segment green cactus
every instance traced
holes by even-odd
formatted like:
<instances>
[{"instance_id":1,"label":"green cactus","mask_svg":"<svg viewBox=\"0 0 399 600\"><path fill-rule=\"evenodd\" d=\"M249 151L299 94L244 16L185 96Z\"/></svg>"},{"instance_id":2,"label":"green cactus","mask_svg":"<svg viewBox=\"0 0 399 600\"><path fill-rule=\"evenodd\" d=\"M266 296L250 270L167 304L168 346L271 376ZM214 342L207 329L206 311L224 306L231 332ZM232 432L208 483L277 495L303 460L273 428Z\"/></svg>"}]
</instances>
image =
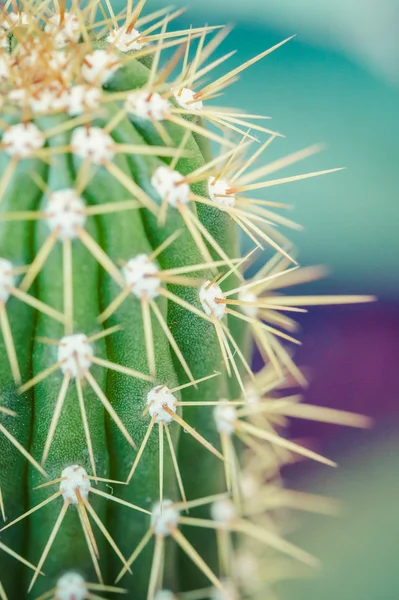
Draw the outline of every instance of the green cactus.
<instances>
[{"instance_id":1,"label":"green cactus","mask_svg":"<svg viewBox=\"0 0 399 600\"><path fill-rule=\"evenodd\" d=\"M255 592L239 556L246 539L269 549L271 561L283 555L313 566L315 559L280 536L270 515L246 514L254 481L259 504L267 491L282 495L276 507L297 499L277 484L278 468L298 454L332 465L327 459L282 437L280 427L290 416L364 427L369 423L360 416L306 406L283 390L306 382L284 342L296 342L291 314L310 304L369 301L371 297L285 297L277 290L320 276L320 269L297 269L293 248L275 226L296 227L273 209L284 206L252 198L255 190L330 172L336 169L278 179L266 177L316 152L316 146L252 170L278 133L264 127L257 116L206 106L246 68L279 47L281 43L202 88L196 84L231 56L208 60L226 33L210 27L170 32L169 23L179 14L165 10L143 17L144 2L128 2L123 15L113 15L111 4L93 0L82 10L75 2L68 13L63 2L23 1L0 14L0 257L0 414L0 508L4 524L1 530L0 597L76 599L125 592L135 600L253 597L269 583L261 579ZM256 276L246 279L243 271L255 250L264 262ZM255 375L251 368L252 343L258 345L266 367ZM240 258L238 229L253 241L254 251ZM167 61L160 61L166 49L175 48ZM220 145L220 153L212 157L211 144ZM255 570L258 551L248 561ZM267 138L260 144L254 134Z\"/></svg>"}]
</instances>

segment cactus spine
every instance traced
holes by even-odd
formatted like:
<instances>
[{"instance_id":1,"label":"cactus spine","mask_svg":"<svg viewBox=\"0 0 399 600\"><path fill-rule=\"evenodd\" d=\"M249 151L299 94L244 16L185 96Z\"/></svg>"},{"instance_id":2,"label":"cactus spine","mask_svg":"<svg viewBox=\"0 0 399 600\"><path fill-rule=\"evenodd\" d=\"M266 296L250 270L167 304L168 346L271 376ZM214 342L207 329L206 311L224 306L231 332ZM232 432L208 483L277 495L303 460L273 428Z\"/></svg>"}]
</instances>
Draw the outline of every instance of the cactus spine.
<instances>
[{"instance_id":1,"label":"cactus spine","mask_svg":"<svg viewBox=\"0 0 399 600\"><path fill-rule=\"evenodd\" d=\"M368 426L367 418L305 405L284 390L306 382L285 344L295 343L293 315L310 304L370 301L370 297L310 297L281 295L278 290L320 276L319 269L297 269L293 248L275 226L296 227L276 210L285 206L256 199L256 190L336 170L273 178L275 172L315 153L315 146L260 167L257 162L279 134L264 127L259 117L208 105L245 69L282 45L286 40L216 80L211 72L231 55L215 60L210 57L227 33L222 29L207 27L172 32L169 25L179 13L143 14L144 2L128 3L122 15L115 15L109 2L91 1L82 9L75 1L68 12L62 2L22 1L18 4L9 1L0 16L0 329L0 506L3 523L0 568L0 597L76 599L106 597L126 591L130 599L156 599L267 597L257 545L272 565L284 557L313 566L317 560L279 535L270 511L281 505L326 507L320 499L302 498L278 486L279 467L297 454L331 465L331 461L283 437L280 427L288 417L308 418L352 426ZM258 346L266 366L254 375L250 364L253 342ZM254 245L249 255L239 256L238 230ZM253 258L262 258L260 270L248 280L244 270ZM220 153L212 156L211 143L220 146ZM174 51L166 62L162 56L170 47ZM274 497L269 508L267 491Z\"/></svg>"}]
</instances>

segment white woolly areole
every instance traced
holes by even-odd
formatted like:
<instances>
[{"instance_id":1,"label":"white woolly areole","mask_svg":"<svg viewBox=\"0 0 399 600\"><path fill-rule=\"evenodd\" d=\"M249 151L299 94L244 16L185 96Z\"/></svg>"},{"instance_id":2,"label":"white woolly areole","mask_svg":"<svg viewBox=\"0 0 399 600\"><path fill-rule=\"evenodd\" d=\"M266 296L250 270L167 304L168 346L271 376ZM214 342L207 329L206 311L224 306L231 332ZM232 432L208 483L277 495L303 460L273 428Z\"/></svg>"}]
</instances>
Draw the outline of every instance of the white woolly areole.
<instances>
[{"instance_id":1,"label":"white woolly areole","mask_svg":"<svg viewBox=\"0 0 399 600\"><path fill-rule=\"evenodd\" d=\"M251 551L240 549L236 554L234 560L234 571L236 574L239 581L248 589L248 584L256 586L259 581L259 564Z\"/></svg>"},{"instance_id":2,"label":"white woolly areole","mask_svg":"<svg viewBox=\"0 0 399 600\"><path fill-rule=\"evenodd\" d=\"M119 62L118 58L114 53L104 50L97 49L85 56L81 69L81 73L85 81L89 83L106 84L110 77L119 69Z\"/></svg>"},{"instance_id":3,"label":"white woolly areole","mask_svg":"<svg viewBox=\"0 0 399 600\"><path fill-rule=\"evenodd\" d=\"M218 523L224 525L228 525L234 521L237 517L237 511L232 501L227 499L217 501L212 504L210 510L212 519Z\"/></svg>"},{"instance_id":4,"label":"white woolly areole","mask_svg":"<svg viewBox=\"0 0 399 600\"><path fill-rule=\"evenodd\" d=\"M176 413L176 408L175 404L177 401L175 397L169 392L169 388L166 386L157 386L151 390L147 395L147 406L149 406L149 413L151 417L158 416L155 420L156 423L163 423L170 424L174 419L162 408L165 406L174 413Z\"/></svg>"},{"instance_id":5,"label":"white woolly areole","mask_svg":"<svg viewBox=\"0 0 399 600\"><path fill-rule=\"evenodd\" d=\"M159 590L155 593L154 600L176 600L176 595L175 597L174 593L169 590Z\"/></svg>"},{"instance_id":6,"label":"white woolly areole","mask_svg":"<svg viewBox=\"0 0 399 600\"><path fill-rule=\"evenodd\" d=\"M180 205L187 205L190 201L190 186L184 181L184 176L177 171L165 166L161 166L156 169L151 180L151 184L163 201L167 201L170 205L176 208Z\"/></svg>"},{"instance_id":7,"label":"white woolly areole","mask_svg":"<svg viewBox=\"0 0 399 600\"><path fill-rule=\"evenodd\" d=\"M173 507L173 501L164 498L162 505L160 503L156 503L153 507L151 518L151 524L155 531L155 535L160 535L165 537L170 535L170 530L176 528L178 524L180 513L177 509Z\"/></svg>"},{"instance_id":8,"label":"white woolly areole","mask_svg":"<svg viewBox=\"0 0 399 600\"><path fill-rule=\"evenodd\" d=\"M90 369L92 362L90 357L94 355L93 347L91 345L87 340L87 336L84 334L75 334L63 337L60 341L58 351L58 358L57 362L63 361L63 364L59 367L64 374L69 371L73 378L77 378L79 371L81 376L88 370Z\"/></svg>"},{"instance_id":9,"label":"white woolly areole","mask_svg":"<svg viewBox=\"0 0 399 600\"><path fill-rule=\"evenodd\" d=\"M75 189L58 190L51 195L47 210L48 215L47 222L51 230L58 230L58 238L62 240L67 239L72 239L76 237L76 227L84 227L86 220L86 215L84 214L85 206L84 202L76 193Z\"/></svg>"},{"instance_id":10,"label":"white woolly areole","mask_svg":"<svg viewBox=\"0 0 399 600\"><path fill-rule=\"evenodd\" d=\"M71 116L77 116L89 110L95 110L100 106L101 100L101 94L100 89L81 84L83 85L76 85L70 88L65 98L66 111Z\"/></svg>"},{"instance_id":11,"label":"white woolly areole","mask_svg":"<svg viewBox=\"0 0 399 600\"><path fill-rule=\"evenodd\" d=\"M20 106L24 104L27 104L29 100L29 95L26 89L24 88L19 88L17 89L13 89L9 91L8 96L8 100L11 102Z\"/></svg>"},{"instance_id":12,"label":"white woolly areole","mask_svg":"<svg viewBox=\"0 0 399 600\"><path fill-rule=\"evenodd\" d=\"M147 90L139 90L130 93L127 97L125 103L125 108L128 113L136 116L142 119L162 121L169 116L171 112L171 106L168 100L164 98L157 92L151 93Z\"/></svg>"},{"instance_id":13,"label":"white woolly areole","mask_svg":"<svg viewBox=\"0 0 399 600\"><path fill-rule=\"evenodd\" d=\"M243 302L254 303L258 301L256 294L249 290L241 290L238 295L238 299ZM259 308L253 304L253 306L244 304L241 307L241 308L245 315L254 318L258 317Z\"/></svg>"},{"instance_id":14,"label":"white woolly areole","mask_svg":"<svg viewBox=\"0 0 399 600\"><path fill-rule=\"evenodd\" d=\"M189 111L195 111L203 109L203 104L201 100L195 100L194 98L195 92L189 88L183 88L174 91L174 96L178 104L183 108Z\"/></svg>"},{"instance_id":15,"label":"white woolly areole","mask_svg":"<svg viewBox=\"0 0 399 600\"><path fill-rule=\"evenodd\" d=\"M138 41L135 41L140 37L140 32L134 28L128 32L126 26L121 28L115 29L108 35L107 40L108 43L113 45L122 52L125 52L141 50L146 44Z\"/></svg>"},{"instance_id":16,"label":"white woolly areole","mask_svg":"<svg viewBox=\"0 0 399 600\"><path fill-rule=\"evenodd\" d=\"M258 493L259 489L259 483L254 475L250 473L243 472L240 477L240 489L244 498L250 500Z\"/></svg>"},{"instance_id":17,"label":"white woolly areole","mask_svg":"<svg viewBox=\"0 0 399 600\"><path fill-rule=\"evenodd\" d=\"M74 13L65 12L62 23L61 22L61 14L56 14L49 18L47 24L46 22L45 31L52 37L56 47L60 48L66 45L69 41L78 42L80 35L80 25L78 17Z\"/></svg>"},{"instance_id":18,"label":"white woolly areole","mask_svg":"<svg viewBox=\"0 0 399 600\"><path fill-rule=\"evenodd\" d=\"M0 29L6 30L6 31L17 25L19 26L28 25L32 17L25 12L17 12L19 13L12 12L8 12L6 18L0 22Z\"/></svg>"},{"instance_id":19,"label":"white woolly areole","mask_svg":"<svg viewBox=\"0 0 399 600\"><path fill-rule=\"evenodd\" d=\"M199 298L203 309L205 313L209 316L215 316L218 320L222 320L226 312L226 304L216 302L217 299L223 299L223 293L219 285L215 283L211 283L208 279L201 287L199 291Z\"/></svg>"},{"instance_id":20,"label":"white woolly areole","mask_svg":"<svg viewBox=\"0 0 399 600\"><path fill-rule=\"evenodd\" d=\"M48 87L44 89L38 90L37 94L33 95L29 97L29 105L34 113L47 113L53 111L57 111L65 110L66 106L66 98L63 89L58 85L54 84L52 87Z\"/></svg>"},{"instance_id":21,"label":"white woolly areole","mask_svg":"<svg viewBox=\"0 0 399 600\"><path fill-rule=\"evenodd\" d=\"M246 397L248 404L253 404L251 405L257 404L260 400L260 395L254 386L250 384L246 384Z\"/></svg>"},{"instance_id":22,"label":"white woolly areole","mask_svg":"<svg viewBox=\"0 0 399 600\"><path fill-rule=\"evenodd\" d=\"M87 594L87 590L84 578L80 574L73 572L68 572L58 579L55 592L55 598L58 600L85 600Z\"/></svg>"},{"instance_id":23,"label":"white woolly areole","mask_svg":"<svg viewBox=\"0 0 399 600\"><path fill-rule=\"evenodd\" d=\"M218 432L226 434L230 436L235 432L235 423L237 419L237 412L235 407L223 403L215 406L213 413L215 424ZM224 403L224 400L220 401Z\"/></svg>"},{"instance_id":24,"label":"white woolly areole","mask_svg":"<svg viewBox=\"0 0 399 600\"><path fill-rule=\"evenodd\" d=\"M210 197L215 203L222 207L234 207L235 203L235 196L231 194L226 194L227 190L231 187L227 181L222 179L217 179L216 182L214 177L210 177L208 180L208 189Z\"/></svg>"},{"instance_id":25,"label":"white woolly areole","mask_svg":"<svg viewBox=\"0 0 399 600\"><path fill-rule=\"evenodd\" d=\"M127 286L136 297L140 299L145 295L149 301L155 298L160 294L158 290L161 284L161 280L155 276L159 271L158 267L154 262L150 261L146 254L140 254L126 263L122 270Z\"/></svg>"},{"instance_id":26,"label":"white woolly areole","mask_svg":"<svg viewBox=\"0 0 399 600\"><path fill-rule=\"evenodd\" d=\"M10 296L9 288L14 286L14 278L12 272L13 266L11 262L6 259L0 258L0 302L6 303Z\"/></svg>"},{"instance_id":27,"label":"white woolly areole","mask_svg":"<svg viewBox=\"0 0 399 600\"><path fill-rule=\"evenodd\" d=\"M14 156L24 158L30 157L34 152L44 146L44 137L42 133L36 125L32 123L21 123L9 127L3 135L2 142L5 147L5 152L11 156Z\"/></svg>"},{"instance_id":28,"label":"white woolly areole","mask_svg":"<svg viewBox=\"0 0 399 600\"><path fill-rule=\"evenodd\" d=\"M66 51L54 50L49 54L48 60L48 64L50 68L56 75L60 74L65 84L69 85L72 75L74 75L74 63L70 59L70 55ZM40 58L40 48L36 53L37 57Z\"/></svg>"},{"instance_id":29,"label":"white woolly areole","mask_svg":"<svg viewBox=\"0 0 399 600\"><path fill-rule=\"evenodd\" d=\"M99 165L106 161L112 160L115 154L114 150L115 144L111 136L104 132L101 128L95 127L85 128L87 127L80 127L75 129L72 135L71 144L74 154L84 159L85 158L90 157L92 163Z\"/></svg>"},{"instance_id":30,"label":"white woolly areole","mask_svg":"<svg viewBox=\"0 0 399 600\"><path fill-rule=\"evenodd\" d=\"M76 465L71 466L67 467L62 471L61 476L63 480L60 484L60 490L62 493L64 501L68 501L74 505L78 505L78 498L76 492L78 489L83 500L88 500L90 485L90 480L88 479L86 470L83 467Z\"/></svg>"},{"instance_id":31,"label":"white woolly areole","mask_svg":"<svg viewBox=\"0 0 399 600\"><path fill-rule=\"evenodd\" d=\"M230 580L222 579L221 578L222 590L215 588L214 589L211 596L211 600L239 600L239 596L237 591L233 583Z\"/></svg>"}]
</instances>

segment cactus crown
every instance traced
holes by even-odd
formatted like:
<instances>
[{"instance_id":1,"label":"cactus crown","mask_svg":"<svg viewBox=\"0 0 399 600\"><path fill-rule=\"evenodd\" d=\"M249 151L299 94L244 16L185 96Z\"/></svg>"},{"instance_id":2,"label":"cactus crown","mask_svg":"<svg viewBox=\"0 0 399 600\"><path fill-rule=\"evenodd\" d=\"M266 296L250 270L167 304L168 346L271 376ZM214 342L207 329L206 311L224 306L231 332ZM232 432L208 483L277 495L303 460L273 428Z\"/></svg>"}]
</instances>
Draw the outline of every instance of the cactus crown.
<instances>
[{"instance_id":1,"label":"cactus crown","mask_svg":"<svg viewBox=\"0 0 399 600\"><path fill-rule=\"evenodd\" d=\"M315 154L318 145L262 165L269 145L282 136L264 125L264 117L212 104L245 69L289 41L283 41L217 79L212 73L232 56L211 57L228 32L227 28L203 27L172 31L171 23L182 12L165 9L145 15L146 0L128 1L124 12L115 16L110 1L90 0L83 9L75 0L67 11L64 1L8 1L0 14L0 322L2 336L0 370L0 508L3 521L0 597L32 597L81 600L125 591L138 600L266 598L275 573L297 562L313 567L317 560L279 535L275 508L288 507L330 511L331 502L283 489L278 469L300 455L333 466L331 460L281 435L288 418L307 418L351 426L368 427L367 418L304 404L294 388L306 385L305 376L293 359L296 325L293 317L312 304L367 302L371 297L349 296L323 297L283 295L285 288L323 276L320 267L299 268L292 245L281 231L298 226L283 214L288 205L259 198L259 190L330 173L336 169L278 177L277 172ZM253 373L250 357L255 343L263 360L264 367ZM250 253L240 257L238 232L251 244ZM264 560L280 569L264 569ZM255 259L259 270L247 272ZM127 590L115 587L122 578Z\"/></svg>"}]
</instances>

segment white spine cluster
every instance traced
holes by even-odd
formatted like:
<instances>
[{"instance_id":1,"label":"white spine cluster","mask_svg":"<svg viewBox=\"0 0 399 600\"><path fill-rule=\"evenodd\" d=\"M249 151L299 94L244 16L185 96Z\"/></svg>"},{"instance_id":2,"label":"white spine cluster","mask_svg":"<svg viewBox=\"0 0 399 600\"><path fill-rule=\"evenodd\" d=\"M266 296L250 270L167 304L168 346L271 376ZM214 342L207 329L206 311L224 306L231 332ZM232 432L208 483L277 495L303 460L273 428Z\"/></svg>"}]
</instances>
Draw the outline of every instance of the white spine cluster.
<instances>
[{"instance_id":1,"label":"white spine cluster","mask_svg":"<svg viewBox=\"0 0 399 600\"><path fill-rule=\"evenodd\" d=\"M261 571L257 560L251 552L247 550L242 549L237 551L234 560L234 570L238 581L244 589L255 589L260 586L261 580L260 575ZM264 580L262 583L262 589L266 588Z\"/></svg>"},{"instance_id":2,"label":"white spine cluster","mask_svg":"<svg viewBox=\"0 0 399 600\"><path fill-rule=\"evenodd\" d=\"M43 134L35 124L31 123L19 123L8 128L3 135L2 142L6 153L11 156L21 158L27 158L33 155L35 151L40 149L44 146L45 140Z\"/></svg>"},{"instance_id":3,"label":"white spine cluster","mask_svg":"<svg viewBox=\"0 0 399 600\"><path fill-rule=\"evenodd\" d=\"M93 346L88 342L87 336L83 334L74 334L72 335L63 337L60 341L58 349L58 362L62 362L60 369L64 374L69 372L73 378L77 378L79 373L81 377L89 370L92 364L91 357L94 356Z\"/></svg>"},{"instance_id":4,"label":"white spine cluster","mask_svg":"<svg viewBox=\"0 0 399 600\"><path fill-rule=\"evenodd\" d=\"M119 67L119 58L112 52L98 49L85 56L81 69L82 76L87 83L106 84Z\"/></svg>"},{"instance_id":5,"label":"white spine cluster","mask_svg":"<svg viewBox=\"0 0 399 600\"><path fill-rule=\"evenodd\" d=\"M11 262L5 259L0 258L0 302L6 303L10 296L9 288L14 286L14 278L12 272L13 266Z\"/></svg>"},{"instance_id":6,"label":"white spine cluster","mask_svg":"<svg viewBox=\"0 0 399 600\"><path fill-rule=\"evenodd\" d=\"M156 503L153 507L151 519L151 524L154 529L156 535L160 535L164 537L169 536L171 531L177 527L180 515L179 511L173 507L173 501L164 498L162 505L160 503Z\"/></svg>"},{"instance_id":7,"label":"white spine cluster","mask_svg":"<svg viewBox=\"0 0 399 600\"><path fill-rule=\"evenodd\" d=\"M87 111L93 111L99 108L101 101L101 92L98 88L82 84L71 87L65 95L65 104L66 110L70 116L77 116Z\"/></svg>"},{"instance_id":8,"label":"white spine cluster","mask_svg":"<svg viewBox=\"0 0 399 600\"><path fill-rule=\"evenodd\" d=\"M138 90L128 94L125 103L125 108L128 114L147 120L153 120L160 121L166 119L171 113L171 106L168 100L164 98L157 92L151 92L144 90Z\"/></svg>"},{"instance_id":9,"label":"white spine cluster","mask_svg":"<svg viewBox=\"0 0 399 600\"><path fill-rule=\"evenodd\" d=\"M249 290L243 290L239 291L238 295L238 299L242 302L246 302L254 304L252 306L248 304L249 305L243 304L241 307L243 313L249 317L254 318L258 317L259 310L258 306L255 305L258 301L256 294Z\"/></svg>"},{"instance_id":10,"label":"white spine cluster","mask_svg":"<svg viewBox=\"0 0 399 600\"><path fill-rule=\"evenodd\" d=\"M227 194L227 191L230 187L229 183L223 179L217 179L216 182L214 177L210 177L208 180L208 190L210 198L221 208L225 207L229 208L235 206L235 196L231 194Z\"/></svg>"},{"instance_id":11,"label":"white spine cluster","mask_svg":"<svg viewBox=\"0 0 399 600\"><path fill-rule=\"evenodd\" d=\"M156 190L162 201L166 201L170 205L176 208L180 205L187 205L190 201L190 187L184 180L184 176L177 171L165 166L161 166L157 168L152 177L151 182L152 187Z\"/></svg>"},{"instance_id":12,"label":"white spine cluster","mask_svg":"<svg viewBox=\"0 0 399 600\"><path fill-rule=\"evenodd\" d=\"M84 227L86 220L86 216L84 212L85 208L85 203L76 193L75 189L65 189L54 192L50 197L47 209L48 216L47 221L50 229L58 231L58 239L63 240L68 238L72 239L76 237L76 227Z\"/></svg>"},{"instance_id":13,"label":"white spine cluster","mask_svg":"<svg viewBox=\"0 0 399 600\"><path fill-rule=\"evenodd\" d=\"M259 403L261 399L261 397L259 393L253 385L249 384L246 387L246 397L248 404L250 404L255 405Z\"/></svg>"},{"instance_id":14,"label":"white spine cluster","mask_svg":"<svg viewBox=\"0 0 399 600\"><path fill-rule=\"evenodd\" d=\"M145 254L140 254L126 263L122 271L125 279L126 285L136 297L140 299L144 296L149 300L156 298L159 294L159 288L161 284L161 280L156 276L159 271L159 269L155 263L149 260L148 256Z\"/></svg>"},{"instance_id":15,"label":"white spine cluster","mask_svg":"<svg viewBox=\"0 0 399 600\"><path fill-rule=\"evenodd\" d=\"M79 502L77 492L78 490L83 500L87 500L89 495L90 485L90 481L84 468L78 465L74 465L67 467L62 471L61 476L62 480L60 484L60 488L64 501L77 506Z\"/></svg>"},{"instance_id":16,"label":"white spine cluster","mask_svg":"<svg viewBox=\"0 0 399 600\"><path fill-rule=\"evenodd\" d=\"M55 591L55 598L58 600L85 600L87 597L87 590L84 578L79 574L75 572L68 572L58 579Z\"/></svg>"},{"instance_id":17,"label":"white spine cluster","mask_svg":"<svg viewBox=\"0 0 399 600\"><path fill-rule=\"evenodd\" d=\"M259 492L259 483L256 478L252 473L243 471L240 477L240 488L243 498L249 500L253 499L255 495Z\"/></svg>"},{"instance_id":18,"label":"white spine cluster","mask_svg":"<svg viewBox=\"0 0 399 600\"><path fill-rule=\"evenodd\" d=\"M155 422L168 424L173 421L173 417L164 410L165 406L174 413L176 413L176 407L175 405L177 401L175 397L170 393L167 386L162 385L154 388L147 394L147 406L149 406L149 413L151 417L156 416Z\"/></svg>"},{"instance_id":19,"label":"white spine cluster","mask_svg":"<svg viewBox=\"0 0 399 600\"><path fill-rule=\"evenodd\" d=\"M115 153L115 143L111 136L104 132L101 128L95 127L85 128L87 127L80 127L75 129L72 135L71 142L72 150L74 154L84 159L86 158L90 158L93 164L100 165L105 162L113 160Z\"/></svg>"},{"instance_id":20,"label":"white spine cluster","mask_svg":"<svg viewBox=\"0 0 399 600\"><path fill-rule=\"evenodd\" d=\"M198 111L202 109L203 105L202 101L194 99L195 92L189 88L182 88L174 91L174 96L179 106L191 112L194 111Z\"/></svg>"},{"instance_id":21,"label":"white spine cluster","mask_svg":"<svg viewBox=\"0 0 399 600\"><path fill-rule=\"evenodd\" d=\"M107 36L107 42L122 52L137 51L142 49L146 44L145 42L139 42L138 39L140 36L140 32L134 28L128 31L129 27L125 27L121 28L115 29Z\"/></svg>"},{"instance_id":22,"label":"white spine cluster","mask_svg":"<svg viewBox=\"0 0 399 600\"><path fill-rule=\"evenodd\" d=\"M62 23L60 14L56 14L51 17L46 24L45 31L51 36L56 47L61 48L65 46L70 42L77 42L79 39L81 31L80 23L78 18L74 13L64 12Z\"/></svg>"},{"instance_id":23,"label":"white spine cluster","mask_svg":"<svg viewBox=\"0 0 399 600\"><path fill-rule=\"evenodd\" d=\"M238 516L236 508L232 501L227 499L215 501L211 506L211 516L214 521L221 525L225 525L227 526L237 519Z\"/></svg>"},{"instance_id":24,"label":"white spine cluster","mask_svg":"<svg viewBox=\"0 0 399 600\"><path fill-rule=\"evenodd\" d=\"M221 404L215 406L213 415L217 431L220 433L226 434L230 436L235 432L237 416L237 412L235 407L227 404L225 400L221 400Z\"/></svg>"},{"instance_id":25,"label":"white spine cluster","mask_svg":"<svg viewBox=\"0 0 399 600\"><path fill-rule=\"evenodd\" d=\"M64 110L66 107L66 98L65 94L60 86L55 84L51 87L48 87L38 91L37 94L28 96L29 100L29 105L33 113L47 113Z\"/></svg>"},{"instance_id":26,"label":"white spine cluster","mask_svg":"<svg viewBox=\"0 0 399 600\"><path fill-rule=\"evenodd\" d=\"M215 316L218 320L222 320L226 313L226 304L217 302L218 299L223 299L223 293L219 285L208 280L201 287L199 291L199 299L201 303L203 309L205 313L209 316Z\"/></svg>"},{"instance_id":27,"label":"white spine cluster","mask_svg":"<svg viewBox=\"0 0 399 600\"><path fill-rule=\"evenodd\" d=\"M6 18L0 22L0 29L7 31L16 26L20 26L29 25L32 17L25 12L21 11L17 13L13 12L7 12Z\"/></svg>"}]
</instances>

